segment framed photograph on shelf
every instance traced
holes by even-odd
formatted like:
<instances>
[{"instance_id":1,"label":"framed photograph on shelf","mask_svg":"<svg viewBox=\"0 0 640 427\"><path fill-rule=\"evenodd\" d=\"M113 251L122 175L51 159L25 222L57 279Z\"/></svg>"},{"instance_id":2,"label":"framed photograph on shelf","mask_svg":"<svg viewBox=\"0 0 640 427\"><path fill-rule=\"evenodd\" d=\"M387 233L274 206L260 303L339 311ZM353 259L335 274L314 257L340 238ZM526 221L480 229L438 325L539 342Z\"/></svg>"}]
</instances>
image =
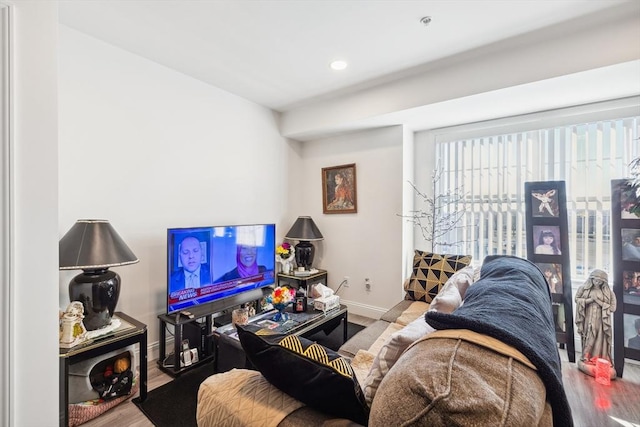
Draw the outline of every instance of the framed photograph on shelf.
<instances>
[{"instance_id":1,"label":"framed photograph on shelf","mask_svg":"<svg viewBox=\"0 0 640 427\"><path fill-rule=\"evenodd\" d=\"M618 180L614 184L615 187L612 192L619 195L620 203L620 219L633 219L640 220L640 197L639 197L636 189L629 185L629 183L625 180Z\"/></svg>"},{"instance_id":2,"label":"framed photograph on shelf","mask_svg":"<svg viewBox=\"0 0 640 427\"><path fill-rule=\"evenodd\" d=\"M537 217L558 217L559 213L559 208L557 195L558 191L554 188L534 188L531 193L533 209L532 210L532 216Z\"/></svg>"},{"instance_id":3,"label":"framed photograph on shelf","mask_svg":"<svg viewBox=\"0 0 640 427\"><path fill-rule=\"evenodd\" d=\"M353 163L344 165L322 168L323 211L326 214L351 213L357 213L357 197L356 174L356 165Z\"/></svg>"},{"instance_id":4,"label":"framed photograph on shelf","mask_svg":"<svg viewBox=\"0 0 640 427\"><path fill-rule=\"evenodd\" d=\"M640 316L627 314L624 314L624 337L625 347L637 350L640 350Z\"/></svg>"},{"instance_id":5,"label":"framed photograph on shelf","mask_svg":"<svg viewBox=\"0 0 640 427\"><path fill-rule=\"evenodd\" d=\"M561 255L561 254L560 227L557 225L533 225L533 245L535 254L544 255Z\"/></svg>"},{"instance_id":6,"label":"framed photograph on shelf","mask_svg":"<svg viewBox=\"0 0 640 427\"><path fill-rule=\"evenodd\" d=\"M563 293L562 266L561 264L557 263L535 263L538 267L543 273L552 294L559 294Z\"/></svg>"},{"instance_id":7,"label":"framed photograph on shelf","mask_svg":"<svg viewBox=\"0 0 640 427\"><path fill-rule=\"evenodd\" d=\"M640 305L640 271L624 270L623 273L623 300L625 304L629 304Z\"/></svg>"},{"instance_id":8,"label":"framed photograph on shelf","mask_svg":"<svg viewBox=\"0 0 640 427\"><path fill-rule=\"evenodd\" d=\"M622 246L622 259L625 261L640 261L640 229L621 228Z\"/></svg>"}]
</instances>

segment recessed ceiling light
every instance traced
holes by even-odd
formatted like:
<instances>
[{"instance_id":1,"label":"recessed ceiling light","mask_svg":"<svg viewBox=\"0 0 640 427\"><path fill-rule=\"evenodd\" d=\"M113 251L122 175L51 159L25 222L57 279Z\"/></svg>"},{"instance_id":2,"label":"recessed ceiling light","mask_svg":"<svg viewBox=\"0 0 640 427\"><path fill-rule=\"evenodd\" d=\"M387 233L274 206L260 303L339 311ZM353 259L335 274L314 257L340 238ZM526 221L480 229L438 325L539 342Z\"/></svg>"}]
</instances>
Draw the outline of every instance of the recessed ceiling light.
<instances>
[{"instance_id":1,"label":"recessed ceiling light","mask_svg":"<svg viewBox=\"0 0 640 427\"><path fill-rule=\"evenodd\" d=\"M344 61L340 60L336 60L336 61L331 62L330 67L334 70L343 70L347 68L348 64Z\"/></svg>"}]
</instances>

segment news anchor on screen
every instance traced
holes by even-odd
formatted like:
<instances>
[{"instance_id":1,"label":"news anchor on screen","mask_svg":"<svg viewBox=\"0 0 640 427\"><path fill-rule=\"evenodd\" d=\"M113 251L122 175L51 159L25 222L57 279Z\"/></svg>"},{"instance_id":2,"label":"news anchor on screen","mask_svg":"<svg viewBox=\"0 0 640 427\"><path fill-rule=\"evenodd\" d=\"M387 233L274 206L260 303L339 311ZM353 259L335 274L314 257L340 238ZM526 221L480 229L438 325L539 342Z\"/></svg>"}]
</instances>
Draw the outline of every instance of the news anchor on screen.
<instances>
[{"instance_id":1,"label":"news anchor on screen","mask_svg":"<svg viewBox=\"0 0 640 427\"><path fill-rule=\"evenodd\" d=\"M255 276L266 271L267 270L265 266L257 264L257 247L248 245L239 244L236 248L236 267L230 271L229 271L215 281L217 283L248 277Z\"/></svg>"},{"instance_id":2,"label":"news anchor on screen","mask_svg":"<svg viewBox=\"0 0 640 427\"><path fill-rule=\"evenodd\" d=\"M206 263L206 256L203 252L201 243L196 237L187 235L180 243L178 252L180 261L182 266L179 270L173 272L171 276L171 281L170 292L178 291L191 288L197 289L204 285L211 284L211 276L209 267Z\"/></svg>"}]
</instances>

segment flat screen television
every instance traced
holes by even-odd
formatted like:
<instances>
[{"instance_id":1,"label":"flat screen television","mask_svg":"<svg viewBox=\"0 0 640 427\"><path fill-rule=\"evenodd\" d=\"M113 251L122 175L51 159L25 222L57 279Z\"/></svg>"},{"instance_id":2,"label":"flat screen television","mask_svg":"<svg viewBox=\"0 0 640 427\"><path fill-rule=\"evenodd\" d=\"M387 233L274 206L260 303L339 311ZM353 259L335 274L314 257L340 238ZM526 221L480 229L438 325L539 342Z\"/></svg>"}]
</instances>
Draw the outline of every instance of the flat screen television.
<instances>
[{"instance_id":1,"label":"flat screen television","mask_svg":"<svg viewBox=\"0 0 640 427\"><path fill-rule=\"evenodd\" d=\"M181 228L171 228L167 230L167 313L170 314L223 299L245 292L274 284L275 280L275 224L255 224L251 225L239 225Z\"/></svg>"}]
</instances>

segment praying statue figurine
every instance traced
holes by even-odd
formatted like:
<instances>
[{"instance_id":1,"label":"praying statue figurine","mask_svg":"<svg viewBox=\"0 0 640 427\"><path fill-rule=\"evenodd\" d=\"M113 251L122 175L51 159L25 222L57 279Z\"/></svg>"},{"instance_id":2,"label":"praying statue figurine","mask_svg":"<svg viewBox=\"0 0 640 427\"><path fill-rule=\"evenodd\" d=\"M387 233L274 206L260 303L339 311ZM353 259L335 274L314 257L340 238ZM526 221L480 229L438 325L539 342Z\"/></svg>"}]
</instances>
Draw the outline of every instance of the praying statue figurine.
<instances>
[{"instance_id":1,"label":"praying statue figurine","mask_svg":"<svg viewBox=\"0 0 640 427\"><path fill-rule=\"evenodd\" d=\"M609 286L607 273L598 269L594 269L585 283L578 289L575 297L576 307L575 323L577 327L577 332L581 335L582 355L578 363L578 367L582 372L595 377L596 360L601 359L608 361L610 366L610 378L615 379L616 375L612 359L612 314L616 309L616 298Z\"/></svg>"}]
</instances>

